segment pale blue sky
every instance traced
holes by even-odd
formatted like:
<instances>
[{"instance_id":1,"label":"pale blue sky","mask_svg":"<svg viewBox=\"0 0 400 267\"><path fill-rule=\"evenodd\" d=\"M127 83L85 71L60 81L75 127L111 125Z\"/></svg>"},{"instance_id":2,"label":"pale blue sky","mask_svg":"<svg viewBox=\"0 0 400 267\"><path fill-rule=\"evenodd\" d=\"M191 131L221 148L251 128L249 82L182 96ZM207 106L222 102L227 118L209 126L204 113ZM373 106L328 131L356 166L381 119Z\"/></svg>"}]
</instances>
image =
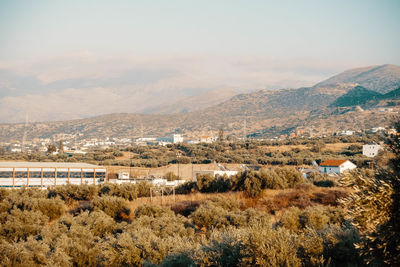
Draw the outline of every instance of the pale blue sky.
<instances>
[{"instance_id":1,"label":"pale blue sky","mask_svg":"<svg viewBox=\"0 0 400 267\"><path fill-rule=\"evenodd\" d=\"M215 0L122 1L100 0L85 1L71 0L67 1L39 0L0 0L0 60L8 60L47 57L75 51L88 51L110 55L128 53L147 55L194 54L245 55L257 55L277 58L284 57L331 59L379 64L385 63L400 64L400 4L399 0L315 1Z\"/></svg>"},{"instance_id":2,"label":"pale blue sky","mask_svg":"<svg viewBox=\"0 0 400 267\"><path fill-rule=\"evenodd\" d=\"M0 0L0 123L24 121L27 114L31 120L56 120L78 118L114 112L140 112L212 90L239 93L262 89L297 88L303 86L309 86L348 69L372 65L391 64L400 65L400 0L300 0L296 1L240 0L141 0Z\"/></svg>"}]
</instances>

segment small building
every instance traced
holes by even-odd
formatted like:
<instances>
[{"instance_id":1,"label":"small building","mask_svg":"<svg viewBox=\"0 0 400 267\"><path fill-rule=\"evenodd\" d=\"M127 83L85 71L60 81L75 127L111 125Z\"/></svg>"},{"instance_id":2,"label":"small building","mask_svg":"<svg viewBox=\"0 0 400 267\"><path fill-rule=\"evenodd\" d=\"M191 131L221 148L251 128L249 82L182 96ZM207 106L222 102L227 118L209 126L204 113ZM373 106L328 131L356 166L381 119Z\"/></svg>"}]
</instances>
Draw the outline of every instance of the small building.
<instances>
[{"instance_id":1,"label":"small building","mask_svg":"<svg viewBox=\"0 0 400 267\"><path fill-rule=\"evenodd\" d=\"M118 175L118 179L121 180L125 180L130 179L130 175L129 172L119 172Z\"/></svg>"},{"instance_id":2,"label":"small building","mask_svg":"<svg viewBox=\"0 0 400 267\"><path fill-rule=\"evenodd\" d=\"M301 173L301 174L303 177L304 178L308 178L312 175L311 174L318 172L318 169L314 169L313 167L313 169L305 168L301 168L297 170Z\"/></svg>"},{"instance_id":3,"label":"small building","mask_svg":"<svg viewBox=\"0 0 400 267\"><path fill-rule=\"evenodd\" d=\"M341 132L340 135L343 135L350 136L354 134L354 131L350 130L345 130Z\"/></svg>"},{"instance_id":4,"label":"small building","mask_svg":"<svg viewBox=\"0 0 400 267\"><path fill-rule=\"evenodd\" d=\"M369 157L375 157L382 148L381 145L377 144L367 144L363 145L363 155Z\"/></svg>"},{"instance_id":5,"label":"small building","mask_svg":"<svg viewBox=\"0 0 400 267\"><path fill-rule=\"evenodd\" d=\"M84 163L71 163L49 162L17 162L11 161L9 162L0 162L0 187L12 188L23 187L36 187L43 188L68 184L99 184L106 179L106 170L104 167L96 165Z\"/></svg>"},{"instance_id":6,"label":"small building","mask_svg":"<svg viewBox=\"0 0 400 267\"><path fill-rule=\"evenodd\" d=\"M343 172L355 169L357 166L350 161L348 160L337 160L333 159L335 160L327 160L321 163L320 166L320 170L321 174L329 174L327 175L334 174L342 174Z\"/></svg>"},{"instance_id":7,"label":"small building","mask_svg":"<svg viewBox=\"0 0 400 267\"><path fill-rule=\"evenodd\" d=\"M158 178L156 179L152 179L150 183L154 186L168 186L175 187L186 182L186 180L177 180L169 181L166 179L162 178Z\"/></svg>"},{"instance_id":8,"label":"small building","mask_svg":"<svg viewBox=\"0 0 400 267\"><path fill-rule=\"evenodd\" d=\"M373 133L384 132L385 131L385 127L374 127L372 128L371 129L372 134Z\"/></svg>"},{"instance_id":9,"label":"small building","mask_svg":"<svg viewBox=\"0 0 400 267\"><path fill-rule=\"evenodd\" d=\"M178 143L182 143L183 142L183 138L181 134L173 134L173 138L172 139L174 140L172 140L174 144Z\"/></svg>"},{"instance_id":10,"label":"small building","mask_svg":"<svg viewBox=\"0 0 400 267\"><path fill-rule=\"evenodd\" d=\"M200 139L200 143L211 143L217 140L216 139L215 137L207 136L201 136Z\"/></svg>"}]
</instances>

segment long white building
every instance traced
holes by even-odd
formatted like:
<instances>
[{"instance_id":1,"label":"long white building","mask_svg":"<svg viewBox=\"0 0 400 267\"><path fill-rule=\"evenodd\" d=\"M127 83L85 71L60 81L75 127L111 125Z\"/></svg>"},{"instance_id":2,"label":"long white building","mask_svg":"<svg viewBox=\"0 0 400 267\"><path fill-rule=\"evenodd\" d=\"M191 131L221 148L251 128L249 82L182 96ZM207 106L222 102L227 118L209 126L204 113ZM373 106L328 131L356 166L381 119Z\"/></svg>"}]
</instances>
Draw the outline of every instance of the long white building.
<instances>
[{"instance_id":1,"label":"long white building","mask_svg":"<svg viewBox=\"0 0 400 267\"><path fill-rule=\"evenodd\" d=\"M7 188L30 187L37 187L42 188L68 184L99 184L106 179L106 168L96 165L84 163L71 163L49 162L0 162L0 187Z\"/></svg>"}]
</instances>

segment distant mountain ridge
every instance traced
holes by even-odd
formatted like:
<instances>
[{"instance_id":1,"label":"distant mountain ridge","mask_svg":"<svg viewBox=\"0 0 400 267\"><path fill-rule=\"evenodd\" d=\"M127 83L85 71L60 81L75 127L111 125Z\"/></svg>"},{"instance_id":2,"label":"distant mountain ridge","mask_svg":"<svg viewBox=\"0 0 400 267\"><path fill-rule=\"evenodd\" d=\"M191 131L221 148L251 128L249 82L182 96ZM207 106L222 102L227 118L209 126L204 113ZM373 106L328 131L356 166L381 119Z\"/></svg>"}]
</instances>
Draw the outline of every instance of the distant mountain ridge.
<instances>
[{"instance_id":1,"label":"distant mountain ridge","mask_svg":"<svg viewBox=\"0 0 400 267\"><path fill-rule=\"evenodd\" d=\"M25 132L28 139L39 137L50 137L56 133L81 134L84 138L103 137L139 137L143 135L150 136L163 136L181 132L187 136L196 136L215 133L222 127L227 134L232 134L238 137L257 132L264 132L274 135L286 132L297 127L309 128L315 131L334 131L343 128L354 128L368 125L377 126L373 124L388 123L384 113L375 114L370 112L358 113L351 110L336 112L336 108L341 106L350 107L356 105L361 105L373 100L369 107L373 108L381 99L398 99L400 95L400 75L395 75L400 67L392 65L384 65L346 71L313 86L296 89L283 89L274 91L264 90L236 95L221 103L191 112L159 115L151 114L135 114L123 113L103 115L85 119L65 121L32 123L26 126L22 124L0 124L0 142L14 139L21 140ZM359 81L373 81L366 84L373 85L373 89L359 85ZM395 81L399 81L399 85L394 87ZM385 71L389 74L386 78ZM203 98L207 101L207 95Z\"/></svg>"},{"instance_id":2,"label":"distant mountain ridge","mask_svg":"<svg viewBox=\"0 0 400 267\"><path fill-rule=\"evenodd\" d=\"M341 73L321 82L316 84L315 87L319 87L324 86L331 84L346 83L356 83L361 86L370 90L375 91L381 93L387 93L395 89L400 86L400 66L393 65L389 64L378 66L372 66L348 70Z\"/></svg>"}]
</instances>

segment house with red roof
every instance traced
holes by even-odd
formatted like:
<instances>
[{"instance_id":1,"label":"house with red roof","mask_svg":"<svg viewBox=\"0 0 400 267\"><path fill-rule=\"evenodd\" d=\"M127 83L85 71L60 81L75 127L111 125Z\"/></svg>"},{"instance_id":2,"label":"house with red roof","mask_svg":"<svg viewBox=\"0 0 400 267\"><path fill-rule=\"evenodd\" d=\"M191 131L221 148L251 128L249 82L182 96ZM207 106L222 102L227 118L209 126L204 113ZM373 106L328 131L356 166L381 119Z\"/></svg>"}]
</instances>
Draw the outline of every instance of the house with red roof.
<instances>
[{"instance_id":1,"label":"house with red roof","mask_svg":"<svg viewBox=\"0 0 400 267\"><path fill-rule=\"evenodd\" d=\"M333 160L329 160L323 161L320 165L320 170L321 174L329 174L327 175L334 174L339 174L339 175L346 171L354 170L357 166L350 161L348 160L343 160L331 159Z\"/></svg>"}]
</instances>

